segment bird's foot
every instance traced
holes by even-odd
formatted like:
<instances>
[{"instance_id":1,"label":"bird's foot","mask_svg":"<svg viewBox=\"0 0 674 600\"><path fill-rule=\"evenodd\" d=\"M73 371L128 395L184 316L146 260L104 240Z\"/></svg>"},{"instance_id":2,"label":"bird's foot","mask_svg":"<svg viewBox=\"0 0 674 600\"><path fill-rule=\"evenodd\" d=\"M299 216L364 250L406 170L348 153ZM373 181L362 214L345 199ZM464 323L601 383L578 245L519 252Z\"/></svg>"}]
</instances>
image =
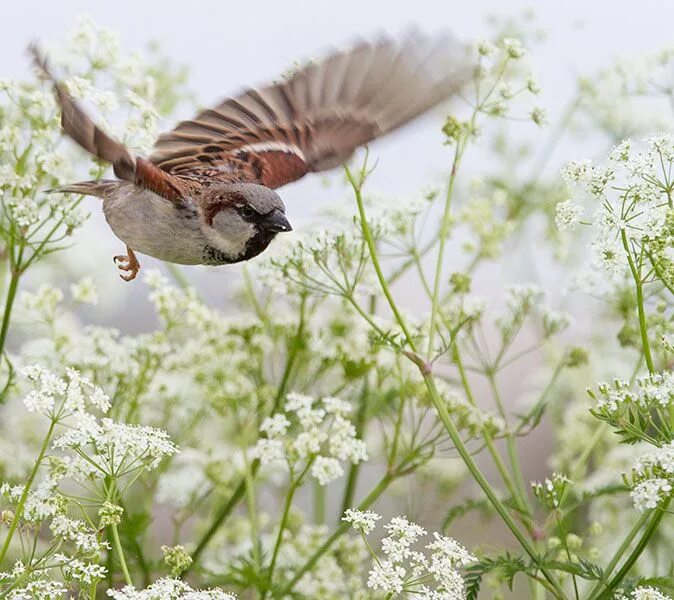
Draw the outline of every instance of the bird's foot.
<instances>
[{"instance_id":1,"label":"bird's foot","mask_svg":"<svg viewBox=\"0 0 674 600\"><path fill-rule=\"evenodd\" d=\"M127 246L127 255L117 255L113 257L113 261L120 270L128 272L124 274L119 273L121 278L126 281L132 281L137 275L140 268L140 264L133 250Z\"/></svg>"}]
</instances>

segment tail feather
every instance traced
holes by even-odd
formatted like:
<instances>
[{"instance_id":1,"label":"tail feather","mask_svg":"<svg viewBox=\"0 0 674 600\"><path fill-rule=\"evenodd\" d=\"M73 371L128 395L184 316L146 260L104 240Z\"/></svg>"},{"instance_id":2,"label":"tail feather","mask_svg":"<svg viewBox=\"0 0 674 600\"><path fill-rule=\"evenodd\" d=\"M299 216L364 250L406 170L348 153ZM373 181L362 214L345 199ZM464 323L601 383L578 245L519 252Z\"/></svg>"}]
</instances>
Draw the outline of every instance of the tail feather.
<instances>
[{"instance_id":1,"label":"tail feather","mask_svg":"<svg viewBox=\"0 0 674 600\"><path fill-rule=\"evenodd\" d=\"M106 198L113 189L121 184L120 182L113 180L94 180L74 183L61 187L48 190L48 193L69 193L93 196L101 198Z\"/></svg>"}]
</instances>

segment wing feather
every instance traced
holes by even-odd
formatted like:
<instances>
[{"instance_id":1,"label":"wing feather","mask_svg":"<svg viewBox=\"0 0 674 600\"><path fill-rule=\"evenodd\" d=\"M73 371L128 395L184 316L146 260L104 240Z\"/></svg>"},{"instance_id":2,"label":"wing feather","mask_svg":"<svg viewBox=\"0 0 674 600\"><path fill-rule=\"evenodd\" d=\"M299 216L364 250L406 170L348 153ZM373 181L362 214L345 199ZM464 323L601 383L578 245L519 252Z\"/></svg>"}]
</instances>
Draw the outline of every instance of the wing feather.
<instances>
[{"instance_id":1,"label":"wing feather","mask_svg":"<svg viewBox=\"0 0 674 600\"><path fill-rule=\"evenodd\" d=\"M412 32L400 42L385 36L373 42L361 42L344 51L334 51L321 61L308 64L283 81L256 89L249 89L211 109L204 110L192 120L180 123L173 131L164 134L156 141L150 161L167 172L175 173L226 166L230 169L241 168L258 182L276 187L297 179L308 172L325 170L339 165L346 161L356 148L401 126L457 92L469 78L472 71L465 47L450 36L426 36Z\"/></svg>"}]
</instances>

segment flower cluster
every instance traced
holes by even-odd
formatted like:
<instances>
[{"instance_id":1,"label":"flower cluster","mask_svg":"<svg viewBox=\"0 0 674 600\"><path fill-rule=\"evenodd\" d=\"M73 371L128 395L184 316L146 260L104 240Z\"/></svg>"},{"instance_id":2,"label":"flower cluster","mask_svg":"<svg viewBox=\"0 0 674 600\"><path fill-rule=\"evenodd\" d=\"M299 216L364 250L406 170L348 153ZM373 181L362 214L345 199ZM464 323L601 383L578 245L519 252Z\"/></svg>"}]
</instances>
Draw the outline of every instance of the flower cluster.
<instances>
[{"instance_id":1,"label":"flower cluster","mask_svg":"<svg viewBox=\"0 0 674 600\"><path fill-rule=\"evenodd\" d=\"M630 270L638 271L646 259L657 275L668 282L672 265L668 251L674 243L671 214L673 209L670 179L674 155L674 140L670 135L662 134L645 139L645 148L641 149L627 139L612 150L607 164L596 166L588 160L569 163L564 170L563 177L569 185L578 190L579 199L589 198L599 207L594 210L591 246L594 269L599 268L614 279ZM581 209L570 200L558 206L558 224L564 229L578 220Z\"/></svg>"},{"instance_id":2,"label":"flower cluster","mask_svg":"<svg viewBox=\"0 0 674 600\"><path fill-rule=\"evenodd\" d=\"M157 466L161 459L177 452L177 448L165 431L151 427L116 422L106 418L98 420L83 414L79 417L78 428L69 431L54 441L54 448L75 450L83 461L93 466L103 476L118 478L140 470L151 469Z\"/></svg>"},{"instance_id":3,"label":"flower cluster","mask_svg":"<svg viewBox=\"0 0 674 600\"><path fill-rule=\"evenodd\" d=\"M448 598L454 600L459 600L465 597L462 577L458 569L468 565L477 559L453 539L433 532L434 541L425 546L427 554L413 549L416 543L428 533L423 528L399 515L383 526L388 535L381 540L381 551L385 558L381 559L372 554L374 564L368 575L367 586L373 590L380 590L392 596L427 598ZM381 518L374 513L349 509L342 520L348 522L364 536L373 530L375 521Z\"/></svg>"},{"instance_id":4,"label":"flower cluster","mask_svg":"<svg viewBox=\"0 0 674 600\"><path fill-rule=\"evenodd\" d=\"M185 582L178 579L170 578L164 578L156 581L146 588L139 590L131 586L127 586L119 590L111 589L107 591L107 595L114 600L153 600L161 598L163 600L235 600L235 596L219 589L199 590L194 590Z\"/></svg>"},{"instance_id":5,"label":"flower cluster","mask_svg":"<svg viewBox=\"0 0 674 600\"><path fill-rule=\"evenodd\" d=\"M672 65L674 65L674 48L670 46L652 54L636 57L621 57L608 67L580 80L581 106L583 113L604 130L615 140L656 130L670 130L674 125L671 112L672 85L674 81L672 77Z\"/></svg>"},{"instance_id":6,"label":"flower cluster","mask_svg":"<svg viewBox=\"0 0 674 600\"><path fill-rule=\"evenodd\" d=\"M477 103L480 111L492 117L504 117L509 115L511 102L524 94L537 95L540 91L540 87L531 73L521 65L525 62L527 53L520 40L513 37L502 37L494 42L486 40L479 41L476 45L477 62L474 75L477 91ZM546 114L544 109L540 107L535 107L529 110L529 117L537 126L546 123Z\"/></svg>"},{"instance_id":7,"label":"flower cluster","mask_svg":"<svg viewBox=\"0 0 674 600\"><path fill-rule=\"evenodd\" d=\"M78 371L70 368L66 370L67 378L59 377L49 370L39 365L33 365L22 368L21 373L24 377L35 384L35 388L24 397L24 405L29 412L36 412L56 421L61 421L73 415L85 415L88 410L95 409L105 413L110 407L109 398L100 387L94 385L87 379L81 376Z\"/></svg>"},{"instance_id":8,"label":"flower cluster","mask_svg":"<svg viewBox=\"0 0 674 600\"><path fill-rule=\"evenodd\" d=\"M671 440L673 435L669 425L669 412L674 400L674 377L670 371L662 371L637 378L635 387L631 386L628 381L617 378L611 384L604 382L599 384L596 391L588 390L588 394L596 402L591 413L616 428L625 441L635 441L639 439L651 443L653 438L644 429L649 425L654 428L660 438Z\"/></svg>"},{"instance_id":9,"label":"flower cluster","mask_svg":"<svg viewBox=\"0 0 674 600\"><path fill-rule=\"evenodd\" d=\"M63 144L58 111L53 92L47 83L25 82L3 80L0 84L0 111L3 116L0 134L0 196L4 210L0 216L0 234L9 247L14 247L21 238L39 242L34 260L29 252L21 259L28 261L38 260L82 225L89 215L80 205L81 197L47 194L43 191L61 185L73 177L75 170L73 145ZM99 122L135 149L148 149L156 136L159 114L169 112L182 92L178 84L183 76L140 60L139 54L123 54L118 34L95 24L90 18L80 18L68 44L54 52L57 72L65 64L75 68L75 72L64 72L64 82L75 98L84 98L96 105ZM127 119L110 118L120 105L129 107ZM90 175L100 176L103 169L91 161L89 165ZM49 221L51 233L38 232Z\"/></svg>"},{"instance_id":10,"label":"flower cluster","mask_svg":"<svg viewBox=\"0 0 674 600\"><path fill-rule=\"evenodd\" d=\"M295 393L287 394L284 411L264 420L260 427L261 432L266 436L258 441L252 454L264 464L275 462L284 462L293 473L301 472L302 468L309 468L312 476L323 486L343 475L342 462L348 461L355 465L368 459L364 442L356 437L355 426L345 417L351 410L351 405L337 398L324 398L318 403L311 397Z\"/></svg>"},{"instance_id":11,"label":"flower cluster","mask_svg":"<svg viewBox=\"0 0 674 600\"><path fill-rule=\"evenodd\" d=\"M546 478L544 482L533 481L531 485L532 491L535 497L544 505L551 510L558 509L563 502L568 489L572 482L563 474L554 472L551 478Z\"/></svg>"},{"instance_id":12,"label":"flower cluster","mask_svg":"<svg viewBox=\"0 0 674 600\"><path fill-rule=\"evenodd\" d=\"M631 495L635 508L641 511L658 507L665 500L673 495L674 483L674 441L667 445L650 451L641 456L632 470L631 477Z\"/></svg>"}]
</instances>

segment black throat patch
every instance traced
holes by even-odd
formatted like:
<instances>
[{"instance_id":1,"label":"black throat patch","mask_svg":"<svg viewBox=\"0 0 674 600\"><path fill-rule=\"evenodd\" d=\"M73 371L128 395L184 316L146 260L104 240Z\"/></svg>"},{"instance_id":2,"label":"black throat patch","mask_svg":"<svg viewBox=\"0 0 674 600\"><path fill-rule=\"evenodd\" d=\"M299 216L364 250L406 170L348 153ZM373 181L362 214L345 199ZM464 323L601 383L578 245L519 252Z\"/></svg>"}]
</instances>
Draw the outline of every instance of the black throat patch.
<instances>
[{"instance_id":1,"label":"black throat patch","mask_svg":"<svg viewBox=\"0 0 674 600\"><path fill-rule=\"evenodd\" d=\"M204 246L202 257L203 264L217 266L215 265L232 264L249 260L253 258L265 250L276 235L276 232L271 232L262 228L258 228L256 233L250 239L247 243L244 252L237 257L232 257L215 247L210 245Z\"/></svg>"}]
</instances>

